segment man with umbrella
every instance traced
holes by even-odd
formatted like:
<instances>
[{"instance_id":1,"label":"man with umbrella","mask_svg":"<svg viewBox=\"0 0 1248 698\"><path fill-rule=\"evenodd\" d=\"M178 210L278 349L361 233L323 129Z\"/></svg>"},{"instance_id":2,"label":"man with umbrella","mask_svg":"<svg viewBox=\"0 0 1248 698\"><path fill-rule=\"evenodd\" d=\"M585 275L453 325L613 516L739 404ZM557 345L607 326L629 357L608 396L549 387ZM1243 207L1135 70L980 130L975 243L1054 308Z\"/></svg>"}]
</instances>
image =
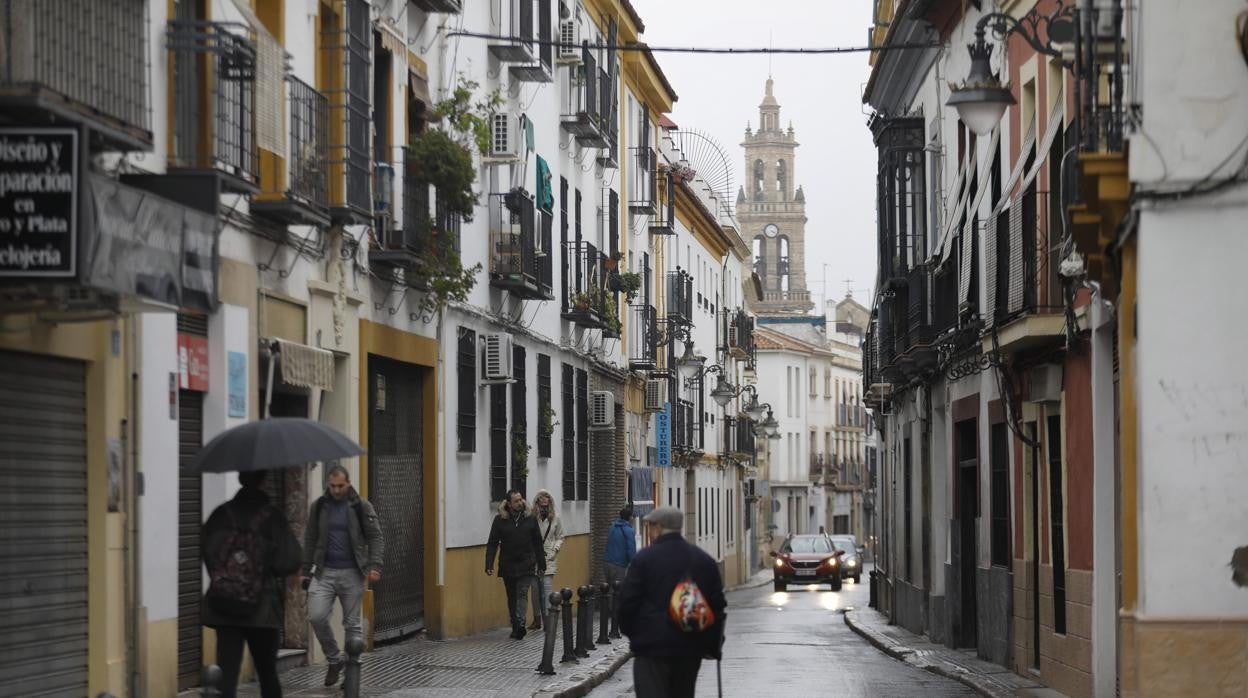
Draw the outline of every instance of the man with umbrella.
<instances>
[{"instance_id":1,"label":"man with umbrella","mask_svg":"<svg viewBox=\"0 0 1248 698\"><path fill-rule=\"evenodd\" d=\"M247 423L221 433L201 449L188 467L198 472L238 472L242 488L233 499L217 508L205 525L201 551L211 581L203 603L203 624L217 629L218 646L217 655L222 673L224 698L234 698L244 642L248 644L257 669L263 698L281 698L281 688L275 667L280 629L283 625L282 578L298 571L303 554L283 514L269 503L267 495L260 489L268 470L359 455L365 452L358 444L328 426L312 420L296 418L276 418ZM376 555L380 566L381 545L378 531Z\"/></svg>"},{"instance_id":2,"label":"man with umbrella","mask_svg":"<svg viewBox=\"0 0 1248 698\"><path fill-rule=\"evenodd\" d=\"M330 616L335 600L342 604L344 633L348 642L353 637L362 638L362 602L367 582L377 583L380 579L384 548L383 536L374 507L359 495L351 485L348 472L342 465L330 466L326 491L312 506L305 531L303 578L308 585L308 611L309 619L328 661L325 686L336 685L343 667L343 655L336 642L330 623Z\"/></svg>"}]
</instances>

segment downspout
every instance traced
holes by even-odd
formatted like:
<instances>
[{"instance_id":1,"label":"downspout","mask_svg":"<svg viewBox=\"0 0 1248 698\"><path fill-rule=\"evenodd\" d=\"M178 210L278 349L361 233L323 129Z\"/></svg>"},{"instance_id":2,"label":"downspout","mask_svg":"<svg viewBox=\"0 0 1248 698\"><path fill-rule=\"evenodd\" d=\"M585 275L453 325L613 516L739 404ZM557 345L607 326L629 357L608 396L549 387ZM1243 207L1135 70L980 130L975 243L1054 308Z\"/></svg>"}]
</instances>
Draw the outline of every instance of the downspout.
<instances>
[{"instance_id":1,"label":"downspout","mask_svg":"<svg viewBox=\"0 0 1248 698\"><path fill-rule=\"evenodd\" d=\"M139 494L138 442L140 437L139 402L140 375L137 371L139 332L135 316L131 316L124 321L127 331L126 361L130 374L129 398L125 416L121 424L122 452L129 451L129 457L123 456L123 491L126 532L124 539L124 585L129 613L127 614L129 627L126 636L126 661L128 669L128 696L139 698L143 695L141 684L142 674L139 659L138 639L142 617L140 585L140 551L138 498Z\"/></svg>"}]
</instances>

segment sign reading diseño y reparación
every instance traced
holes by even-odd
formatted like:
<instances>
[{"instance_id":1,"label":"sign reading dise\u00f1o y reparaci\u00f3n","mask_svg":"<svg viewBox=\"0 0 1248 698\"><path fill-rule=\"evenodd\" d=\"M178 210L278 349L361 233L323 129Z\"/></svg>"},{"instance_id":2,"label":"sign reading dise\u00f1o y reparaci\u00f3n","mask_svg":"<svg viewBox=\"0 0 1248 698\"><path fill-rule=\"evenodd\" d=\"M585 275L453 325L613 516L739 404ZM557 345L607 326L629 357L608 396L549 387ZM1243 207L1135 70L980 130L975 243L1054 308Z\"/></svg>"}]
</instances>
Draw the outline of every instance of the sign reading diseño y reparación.
<instances>
[{"instance_id":1,"label":"sign reading dise\u00f1o y reparaci\u00f3n","mask_svg":"<svg viewBox=\"0 0 1248 698\"><path fill-rule=\"evenodd\" d=\"M0 277L73 277L77 270L78 132L69 128L0 128Z\"/></svg>"}]
</instances>

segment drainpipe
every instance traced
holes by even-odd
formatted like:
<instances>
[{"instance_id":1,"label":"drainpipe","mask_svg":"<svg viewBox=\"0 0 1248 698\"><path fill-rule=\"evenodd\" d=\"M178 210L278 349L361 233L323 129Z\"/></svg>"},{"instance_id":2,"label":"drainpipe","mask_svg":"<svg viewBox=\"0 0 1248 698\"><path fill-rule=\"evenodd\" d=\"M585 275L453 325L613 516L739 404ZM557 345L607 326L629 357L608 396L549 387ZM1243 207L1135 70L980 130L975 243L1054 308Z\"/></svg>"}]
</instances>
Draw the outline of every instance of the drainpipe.
<instances>
[{"instance_id":1,"label":"drainpipe","mask_svg":"<svg viewBox=\"0 0 1248 698\"><path fill-rule=\"evenodd\" d=\"M129 626L126 639L126 662L128 669L128 695L134 698L143 696L138 639L141 628L142 615L141 600L139 513L138 506L140 472L139 467L138 442L141 435L139 416L140 381L138 344L140 337L137 318L132 315L123 320L127 333L126 364L130 380L128 405L121 426L122 451L123 455L123 508L126 522L123 553L124 585Z\"/></svg>"}]
</instances>

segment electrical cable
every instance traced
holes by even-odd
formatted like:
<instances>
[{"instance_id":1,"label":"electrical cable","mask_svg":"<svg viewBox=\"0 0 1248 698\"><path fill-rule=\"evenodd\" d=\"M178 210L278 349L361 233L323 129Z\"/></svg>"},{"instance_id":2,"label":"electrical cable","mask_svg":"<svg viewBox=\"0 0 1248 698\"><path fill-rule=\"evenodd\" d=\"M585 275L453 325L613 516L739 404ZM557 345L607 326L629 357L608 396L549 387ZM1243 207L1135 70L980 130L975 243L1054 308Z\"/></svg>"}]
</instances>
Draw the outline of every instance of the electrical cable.
<instances>
[{"instance_id":1,"label":"electrical cable","mask_svg":"<svg viewBox=\"0 0 1248 698\"><path fill-rule=\"evenodd\" d=\"M911 42L878 46L826 47L807 48L737 47L695 47L655 46L633 42L611 44L604 42L589 42L579 43L476 32L456 30L447 34L447 38L460 37L512 42L523 42L531 45L578 49L586 46L591 49L667 53L747 55L758 54L782 54L817 55L893 51L900 50L943 48L943 44L934 42Z\"/></svg>"}]
</instances>

